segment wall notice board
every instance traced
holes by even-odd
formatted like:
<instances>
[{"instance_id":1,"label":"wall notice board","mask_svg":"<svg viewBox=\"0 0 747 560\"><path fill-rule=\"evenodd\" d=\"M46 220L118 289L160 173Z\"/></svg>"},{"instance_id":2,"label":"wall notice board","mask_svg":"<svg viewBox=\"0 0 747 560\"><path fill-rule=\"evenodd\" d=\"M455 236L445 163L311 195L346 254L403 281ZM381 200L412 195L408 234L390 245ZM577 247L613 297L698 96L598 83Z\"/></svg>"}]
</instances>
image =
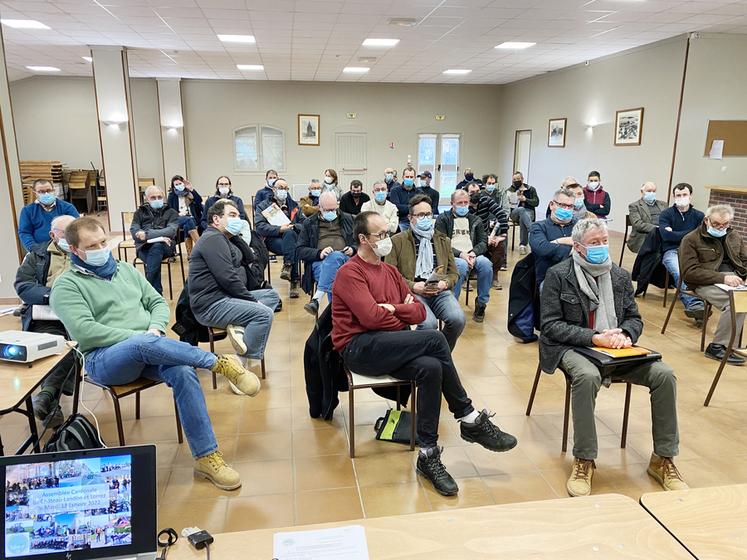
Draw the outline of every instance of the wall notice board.
<instances>
[{"instance_id":1,"label":"wall notice board","mask_svg":"<svg viewBox=\"0 0 747 560\"><path fill-rule=\"evenodd\" d=\"M747 156L747 120L709 120L706 141L704 152L704 157L709 155L713 140L724 140L723 152L723 156Z\"/></svg>"}]
</instances>

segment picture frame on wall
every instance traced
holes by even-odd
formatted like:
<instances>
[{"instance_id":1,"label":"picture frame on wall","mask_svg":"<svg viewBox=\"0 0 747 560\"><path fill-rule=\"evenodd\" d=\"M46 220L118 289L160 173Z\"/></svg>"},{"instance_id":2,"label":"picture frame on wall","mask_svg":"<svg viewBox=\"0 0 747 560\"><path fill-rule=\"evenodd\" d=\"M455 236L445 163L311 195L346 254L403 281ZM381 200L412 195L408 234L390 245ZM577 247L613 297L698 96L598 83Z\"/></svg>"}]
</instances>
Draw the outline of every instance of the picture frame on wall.
<instances>
[{"instance_id":1,"label":"picture frame on wall","mask_svg":"<svg viewBox=\"0 0 747 560\"><path fill-rule=\"evenodd\" d=\"M637 146L641 144L644 109L643 107L616 111L615 124L615 135L614 144L617 146Z\"/></svg>"},{"instance_id":2,"label":"picture frame on wall","mask_svg":"<svg viewBox=\"0 0 747 560\"><path fill-rule=\"evenodd\" d=\"M316 114L298 114L298 145L305 146L320 146L320 115Z\"/></svg>"},{"instance_id":3,"label":"picture frame on wall","mask_svg":"<svg viewBox=\"0 0 747 560\"><path fill-rule=\"evenodd\" d=\"M548 130L548 147L553 147L564 148L566 144L566 136L567 118L556 118L554 119L549 119Z\"/></svg>"}]
</instances>

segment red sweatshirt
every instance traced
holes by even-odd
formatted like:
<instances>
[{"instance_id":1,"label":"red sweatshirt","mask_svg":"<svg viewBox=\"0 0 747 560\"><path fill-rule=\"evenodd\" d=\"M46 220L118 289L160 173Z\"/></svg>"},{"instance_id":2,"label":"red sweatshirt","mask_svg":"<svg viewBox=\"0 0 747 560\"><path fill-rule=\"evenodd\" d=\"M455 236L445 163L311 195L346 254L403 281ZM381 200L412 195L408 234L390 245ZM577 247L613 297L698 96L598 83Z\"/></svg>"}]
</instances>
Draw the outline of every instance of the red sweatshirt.
<instances>
[{"instance_id":1,"label":"red sweatshirt","mask_svg":"<svg viewBox=\"0 0 747 560\"><path fill-rule=\"evenodd\" d=\"M393 266L385 263L371 264L356 255L338 270L333 287L332 310L333 320L332 339L335 350L340 352L356 334L372 331L401 331L410 325L422 323L426 316L425 307L417 300L409 305L403 303L407 295L411 293L399 271ZM376 304L388 303L394 306L396 312L392 313Z\"/></svg>"}]
</instances>

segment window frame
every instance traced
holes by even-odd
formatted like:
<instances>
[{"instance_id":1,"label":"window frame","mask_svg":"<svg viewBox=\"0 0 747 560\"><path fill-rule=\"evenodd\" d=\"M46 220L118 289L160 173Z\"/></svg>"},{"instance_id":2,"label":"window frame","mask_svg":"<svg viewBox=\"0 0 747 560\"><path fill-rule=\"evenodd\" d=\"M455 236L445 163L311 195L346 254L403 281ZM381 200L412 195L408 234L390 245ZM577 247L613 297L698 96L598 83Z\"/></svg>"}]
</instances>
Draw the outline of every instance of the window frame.
<instances>
[{"instance_id":1,"label":"window frame","mask_svg":"<svg viewBox=\"0 0 747 560\"><path fill-rule=\"evenodd\" d=\"M233 127L231 141L232 150L233 170L234 174L241 175L264 174L266 169L272 168L276 169L279 173L286 171L287 152L286 147L286 137L285 130L279 126L267 123L246 123L234 128ZM243 170L237 168L236 136L242 130L255 127L255 136L257 159L257 170ZM271 129L280 133L282 140L282 161L283 165L279 168L265 165L263 145L262 146L263 137L262 133L264 128Z\"/></svg>"}]
</instances>

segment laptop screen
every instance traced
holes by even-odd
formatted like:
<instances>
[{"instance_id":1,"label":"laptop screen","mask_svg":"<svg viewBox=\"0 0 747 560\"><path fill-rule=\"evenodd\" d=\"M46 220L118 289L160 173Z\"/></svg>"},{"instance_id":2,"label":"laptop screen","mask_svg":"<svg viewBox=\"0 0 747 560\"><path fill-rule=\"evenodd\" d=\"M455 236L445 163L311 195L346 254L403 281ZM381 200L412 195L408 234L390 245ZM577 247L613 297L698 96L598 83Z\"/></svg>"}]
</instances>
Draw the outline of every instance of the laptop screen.
<instances>
[{"instance_id":1,"label":"laptop screen","mask_svg":"<svg viewBox=\"0 0 747 560\"><path fill-rule=\"evenodd\" d=\"M155 512L155 499L148 499L150 492L138 486L153 487L153 482L141 480L141 476L148 468L143 469L141 453L133 452L136 448L122 448L50 454L45 459L39 460L42 455L14 458L20 461L4 466L4 549L6 558L26 558L49 555L66 557L72 551L71 558L102 558L136 552L132 546L138 541L147 541L147 535L142 535L143 530L153 531ZM152 532L150 540L152 545L155 536Z\"/></svg>"}]
</instances>

